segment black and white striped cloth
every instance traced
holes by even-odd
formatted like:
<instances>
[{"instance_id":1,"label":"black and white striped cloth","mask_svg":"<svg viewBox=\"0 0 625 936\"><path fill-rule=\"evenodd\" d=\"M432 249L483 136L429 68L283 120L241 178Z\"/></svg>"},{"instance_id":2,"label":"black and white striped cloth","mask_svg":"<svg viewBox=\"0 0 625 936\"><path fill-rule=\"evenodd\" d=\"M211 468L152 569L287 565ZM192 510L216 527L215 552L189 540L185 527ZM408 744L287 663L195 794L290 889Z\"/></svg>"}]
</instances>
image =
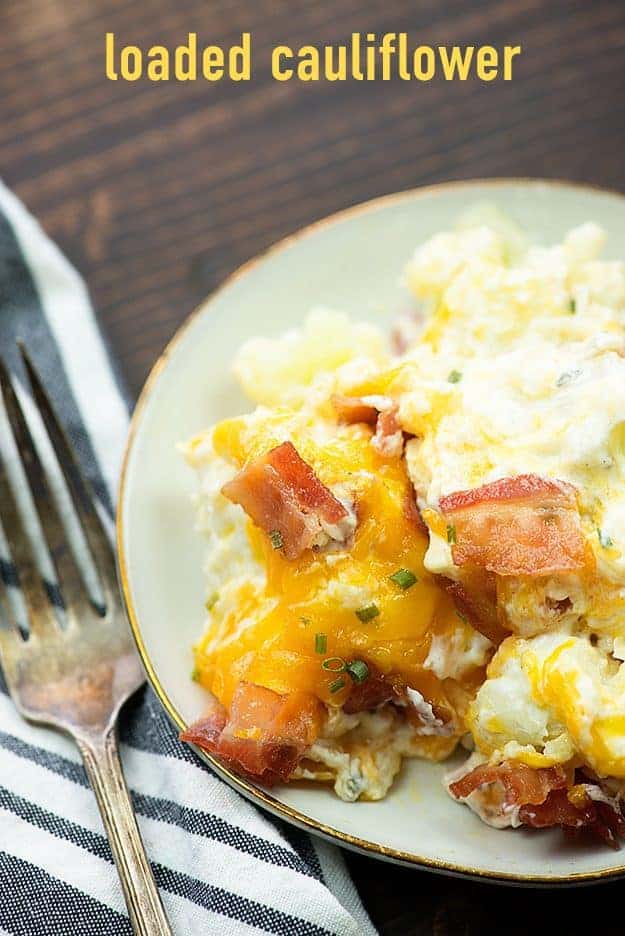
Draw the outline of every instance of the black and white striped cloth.
<instances>
[{"instance_id":1,"label":"black and white striped cloth","mask_svg":"<svg viewBox=\"0 0 625 936\"><path fill-rule=\"evenodd\" d=\"M122 758L146 845L175 935L271 933L295 936L375 934L337 849L261 813L206 769L178 739L149 688L132 700L121 720ZM76 749L67 738L20 720L0 679L0 933L24 936L121 936L131 931L107 840ZM4 360L20 378L16 339L24 339L61 413L84 465L112 519L115 488L128 420L128 407L99 334L85 284L19 201L0 183L0 349ZM2 561L0 572L7 583L15 582L10 563Z\"/></svg>"}]
</instances>

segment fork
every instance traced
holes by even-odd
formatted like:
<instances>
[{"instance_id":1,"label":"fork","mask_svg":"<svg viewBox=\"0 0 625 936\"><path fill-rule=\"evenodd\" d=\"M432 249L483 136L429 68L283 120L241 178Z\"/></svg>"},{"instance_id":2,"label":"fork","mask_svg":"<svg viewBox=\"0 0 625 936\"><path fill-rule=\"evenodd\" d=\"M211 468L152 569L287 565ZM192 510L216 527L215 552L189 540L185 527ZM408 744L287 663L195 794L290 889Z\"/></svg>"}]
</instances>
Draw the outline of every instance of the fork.
<instances>
[{"instance_id":1,"label":"fork","mask_svg":"<svg viewBox=\"0 0 625 936\"><path fill-rule=\"evenodd\" d=\"M19 347L32 390L32 394L59 464L99 580L104 605L94 600L90 595L71 548L43 466L8 371L0 360L0 388L6 411L58 583L65 621L61 622L54 609L53 593L42 577L5 467L0 458L0 520L19 582L28 620L28 637L21 632L5 588L0 585L0 604L7 626L0 628L0 660L14 704L23 717L69 734L80 750L87 776L94 791L122 885L128 912L134 931L141 936L172 936L145 851L124 777L117 747L116 724L121 706L146 680L123 612L117 586L114 555L89 488L40 379L24 347Z\"/></svg>"}]
</instances>

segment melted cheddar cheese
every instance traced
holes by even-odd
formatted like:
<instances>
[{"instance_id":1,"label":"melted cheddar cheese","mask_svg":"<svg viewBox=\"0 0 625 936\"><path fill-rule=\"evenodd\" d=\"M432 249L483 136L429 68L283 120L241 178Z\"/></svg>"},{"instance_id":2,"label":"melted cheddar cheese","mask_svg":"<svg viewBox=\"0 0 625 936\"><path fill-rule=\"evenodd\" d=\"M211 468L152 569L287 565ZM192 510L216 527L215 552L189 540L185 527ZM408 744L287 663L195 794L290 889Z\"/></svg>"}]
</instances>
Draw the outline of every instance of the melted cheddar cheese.
<instances>
[{"instance_id":1,"label":"melted cheddar cheese","mask_svg":"<svg viewBox=\"0 0 625 936\"><path fill-rule=\"evenodd\" d=\"M337 675L321 667L324 658L367 659L385 673L397 674L431 701L449 709L466 693L467 699L477 686L482 671L472 664L462 680L441 680L424 666L434 638L443 643L469 627L459 618L452 603L422 565L428 540L406 513L406 500L411 494L403 460L382 458L370 444L371 430L362 425L328 426L319 442L299 413L285 410L228 420L215 427L211 439L215 454L237 468L289 438L327 487L345 492L354 503L358 521L352 544L321 551L306 550L297 560L287 560L266 535L240 512L252 553L265 573L259 585L242 579L235 598L224 609L215 601L207 634L196 649L196 671L201 682L227 707L239 681L245 680L283 694L302 690L311 692L329 706L341 706L350 691L349 678L341 690L330 692ZM405 591L390 578L399 568L410 569L418 581ZM375 603L378 616L363 622L356 612ZM315 648L317 634L326 637L322 656ZM205 444L200 438L191 445L190 452Z\"/></svg>"}]
</instances>

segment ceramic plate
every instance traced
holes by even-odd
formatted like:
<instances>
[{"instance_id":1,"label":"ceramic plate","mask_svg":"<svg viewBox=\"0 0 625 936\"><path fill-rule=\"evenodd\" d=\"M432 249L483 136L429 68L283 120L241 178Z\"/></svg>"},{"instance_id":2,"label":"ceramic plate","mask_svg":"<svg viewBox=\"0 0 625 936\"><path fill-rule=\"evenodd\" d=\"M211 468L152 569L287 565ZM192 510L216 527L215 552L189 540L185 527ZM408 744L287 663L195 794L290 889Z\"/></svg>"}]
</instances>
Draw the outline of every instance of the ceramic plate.
<instances>
[{"instance_id":1,"label":"ceramic plate","mask_svg":"<svg viewBox=\"0 0 625 936\"><path fill-rule=\"evenodd\" d=\"M228 366L243 340L257 334L276 336L301 321L311 306L321 304L346 310L361 319L387 323L411 301L399 282L402 267L418 243L453 224L460 213L480 201L497 205L539 242L558 240L568 228L590 219L601 223L609 235L608 255L617 256L625 241L625 198L615 194L553 182L502 180L441 185L382 198L338 214L299 233L242 268L204 302L176 336L155 367L142 394L133 419L120 492L118 530L121 582L135 637L153 687L170 717L181 728L201 715L207 701L204 691L191 681L192 647L203 631L203 542L195 530L191 500L195 478L176 449L177 443L218 420L250 408L237 389ZM521 883L572 883L625 873L625 855L601 846L567 845L559 832L495 831L482 824L469 810L453 802L442 789L441 778L446 766L408 760L388 797L382 802L346 804L323 786L290 785L268 791L240 779L202 755L225 780L255 802L290 821L344 845L386 859L447 872Z\"/></svg>"}]
</instances>

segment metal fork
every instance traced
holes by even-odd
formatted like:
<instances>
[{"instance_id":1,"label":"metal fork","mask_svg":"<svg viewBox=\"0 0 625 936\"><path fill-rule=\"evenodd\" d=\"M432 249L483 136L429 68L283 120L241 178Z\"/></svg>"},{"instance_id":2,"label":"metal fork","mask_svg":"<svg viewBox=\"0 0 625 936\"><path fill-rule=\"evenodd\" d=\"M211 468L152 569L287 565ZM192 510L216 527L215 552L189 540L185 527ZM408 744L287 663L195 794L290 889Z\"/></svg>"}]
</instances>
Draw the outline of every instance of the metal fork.
<instances>
[{"instance_id":1,"label":"metal fork","mask_svg":"<svg viewBox=\"0 0 625 936\"><path fill-rule=\"evenodd\" d=\"M105 606L100 608L90 596L71 548L17 395L5 366L0 362L0 387L6 411L58 582L66 621L62 627L38 567L4 464L0 463L0 519L18 578L27 613L29 632L27 638L21 634L5 588L0 585L0 604L8 626L0 629L0 660L14 704L24 717L68 733L78 745L107 833L134 931L142 936L166 936L171 933L143 845L122 770L117 747L116 724L121 705L143 684L145 677L120 603L112 548L93 503L93 498L42 384L24 348L20 349L34 398L66 482L100 581Z\"/></svg>"}]
</instances>

